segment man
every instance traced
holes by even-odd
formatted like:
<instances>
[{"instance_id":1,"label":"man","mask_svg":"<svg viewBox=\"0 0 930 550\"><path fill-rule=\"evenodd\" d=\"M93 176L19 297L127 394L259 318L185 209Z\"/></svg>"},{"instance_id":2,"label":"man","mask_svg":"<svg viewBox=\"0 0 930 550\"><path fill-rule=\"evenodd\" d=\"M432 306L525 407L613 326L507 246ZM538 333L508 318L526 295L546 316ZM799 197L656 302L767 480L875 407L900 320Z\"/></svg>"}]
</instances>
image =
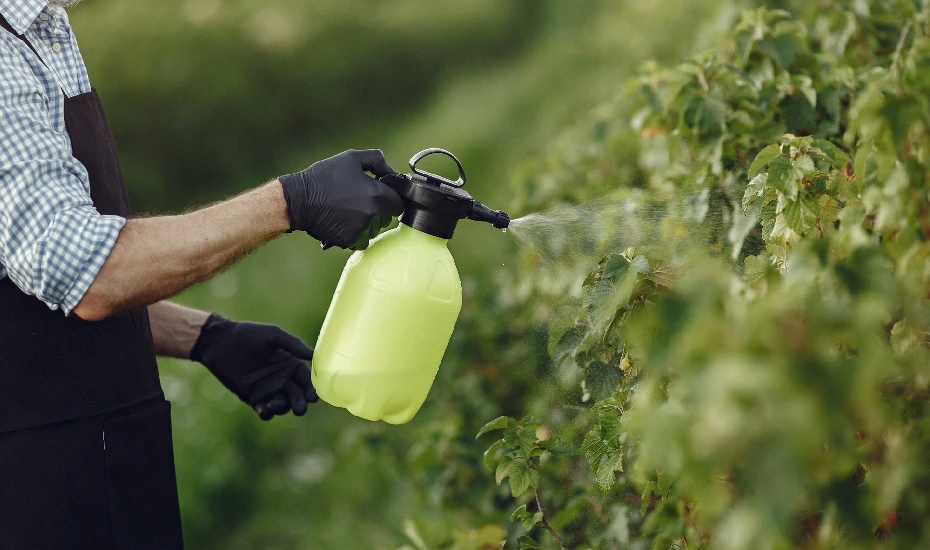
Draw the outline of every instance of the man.
<instances>
[{"instance_id":1,"label":"man","mask_svg":"<svg viewBox=\"0 0 930 550\"><path fill-rule=\"evenodd\" d=\"M393 172L379 150L348 151L219 204L184 215L129 220L129 205L109 126L89 79L64 9L78 0L0 0L0 246L0 548L181 549L182 545L168 406L159 384L155 354L200 360L221 382L265 419L291 411L299 417L316 398L307 364L313 353L301 340L274 326L237 322L163 301L231 264L261 244L285 232L299 229L328 245L361 249L403 209L399 196L374 178Z\"/></svg>"}]
</instances>

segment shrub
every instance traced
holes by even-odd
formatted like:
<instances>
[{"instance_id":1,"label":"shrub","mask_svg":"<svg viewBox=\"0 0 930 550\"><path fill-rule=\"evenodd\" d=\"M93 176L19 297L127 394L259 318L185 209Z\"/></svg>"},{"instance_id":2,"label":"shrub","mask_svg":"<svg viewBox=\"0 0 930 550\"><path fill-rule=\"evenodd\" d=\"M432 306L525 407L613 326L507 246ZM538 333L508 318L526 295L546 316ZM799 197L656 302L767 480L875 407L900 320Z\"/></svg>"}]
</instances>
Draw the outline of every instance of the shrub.
<instances>
[{"instance_id":1,"label":"shrub","mask_svg":"<svg viewBox=\"0 0 930 550\"><path fill-rule=\"evenodd\" d=\"M511 386L521 405L480 430L501 434L484 458L516 501L510 501L516 547L677 548L910 548L930 546L930 440L927 397L930 380L930 181L930 8L923 2L893 1L854 2L810 1L743 12L721 45L672 68L648 66L623 96L515 177L516 202L523 211L610 194L605 207L581 207L589 221L566 246L531 235L561 267L542 270L539 252L525 252L516 282L501 290L501 301L517 320L547 325L552 370L524 387ZM579 248L599 250L602 259L582 281L568 268L585 256ZM636 222L636 235L616 232Z\"/></svg>"}]
</instances>

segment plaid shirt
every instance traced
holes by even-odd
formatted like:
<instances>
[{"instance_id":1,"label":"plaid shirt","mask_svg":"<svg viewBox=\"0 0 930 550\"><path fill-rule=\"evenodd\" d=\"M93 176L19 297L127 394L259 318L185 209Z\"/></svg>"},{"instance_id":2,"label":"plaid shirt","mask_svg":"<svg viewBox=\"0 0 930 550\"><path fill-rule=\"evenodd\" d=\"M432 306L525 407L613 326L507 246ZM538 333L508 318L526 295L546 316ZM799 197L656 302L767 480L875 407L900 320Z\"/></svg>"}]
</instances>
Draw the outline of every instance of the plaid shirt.
<instances>
[{"instance_id":1,"label":"plaid shirt","mask_svg":"<svg viewBox=\"0 0 930 550\"><path fill-rule=\"evenodd\" d=\"M0 28L0 197L0 279L7 276L24 292L67 314L78 304L108 256L125 221L122 217L100 215L92 205L87 171L73 156L64 118L64 98L92 91L88 76L64 9L47 7L47 0L0 0L0 12L15 30L26 37L39 53L41 60L17 37Z\"/></svg>"}]
</instances>

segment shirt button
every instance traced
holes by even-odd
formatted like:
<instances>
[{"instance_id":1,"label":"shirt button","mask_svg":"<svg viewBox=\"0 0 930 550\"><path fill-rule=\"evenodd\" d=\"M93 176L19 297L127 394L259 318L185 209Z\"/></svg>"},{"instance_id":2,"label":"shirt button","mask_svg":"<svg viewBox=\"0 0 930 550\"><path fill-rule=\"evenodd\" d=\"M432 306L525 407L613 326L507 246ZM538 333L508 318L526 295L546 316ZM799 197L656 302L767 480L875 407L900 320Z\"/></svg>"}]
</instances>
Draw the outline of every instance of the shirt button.
<instances>
[{"instance_id":1,"label":"shirt button","mask_svg":"<svg viewBox=\"0 0 930 550\"><path fill-rule=\"evenodd\" d=\"M59 52L61 49L61 45L57 43L56 43L52 46L52 50L55 52Z\"/></svg>"},{"instance_id":2,"label":"shirt button","mask_svg":"<svg viewBox=\"0 0 930 550\"><path fill-rule=\"evenodd\" d=\"M40 19L44 21L49 20L50 17L49 14L45 13L46 12L41 12L39 16Z\"/></svg>"}]
</instances>

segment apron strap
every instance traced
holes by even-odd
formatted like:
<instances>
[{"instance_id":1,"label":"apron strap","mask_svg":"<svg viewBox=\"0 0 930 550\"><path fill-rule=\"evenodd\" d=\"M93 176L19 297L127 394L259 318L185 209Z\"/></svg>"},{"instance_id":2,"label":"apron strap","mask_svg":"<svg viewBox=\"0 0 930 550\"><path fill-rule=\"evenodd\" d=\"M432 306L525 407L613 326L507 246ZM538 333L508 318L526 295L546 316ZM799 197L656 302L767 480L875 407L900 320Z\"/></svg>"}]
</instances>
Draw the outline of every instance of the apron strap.
<instances>
[{"instance_id":1,"label":"apron strap","mask_svg":"<svg viewBox=\"0 0 930 550\"><path fill-rule=\"evenodd\" d=\"M20 39L35 55L44 66L55 74L49 66L28 39L23 35L18 34L4 17L0 13L0 26L14 36ZM59 80L57 83L60 90L65 98L69 97Z\"/></svg>"},{"instance_id":2,"label":"apron strap","mask_svg":"<svg viewBox=\"0 0 930 550\"><path fill-rule=\"evenodd\" d=\"M44 60L42 58L33 46L25 36L17 33L3 16L4 15L0 14L0 26L11 34L15 36L25 43L41 61L45 64Z\"/></svg>"}]
</instances>

